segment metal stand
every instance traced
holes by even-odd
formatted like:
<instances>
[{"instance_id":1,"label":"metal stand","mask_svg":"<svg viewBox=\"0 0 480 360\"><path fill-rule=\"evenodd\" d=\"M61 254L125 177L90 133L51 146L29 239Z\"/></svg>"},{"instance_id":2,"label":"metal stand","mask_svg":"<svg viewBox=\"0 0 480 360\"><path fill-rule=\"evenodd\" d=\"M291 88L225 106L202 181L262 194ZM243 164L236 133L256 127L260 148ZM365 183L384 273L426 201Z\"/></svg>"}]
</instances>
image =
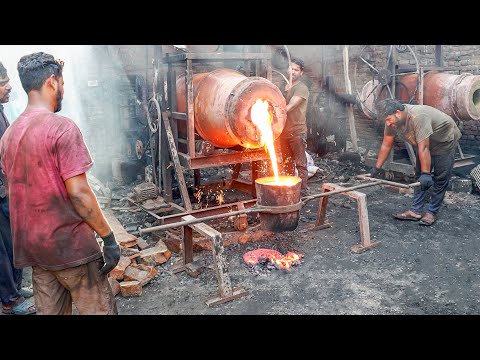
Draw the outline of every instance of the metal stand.
<instances>
[{"instance_id":1,"label":"metal stand","mask_svg":"<svg viewBox=\"0 0 480 360\"><path fill-rule=\"evenodd\" d=\"M223 52L203 53L188 52L180 54L166 54L162 61L168 66L167 82L168 104L168 111L163 114L164 120L172 123L171 130L167 132L168 138L174 139L173 143L169 141L170 148L174 147L181 166L186 170L194 170L194 179L196 188L204 187L200 183L199 169L252 162L252 175L250 184L237 178L240 169L238 165L231 180L207 184L204 189L213 188L217 190L222 188L229 189L235 188L250 193L256 197L254 182L257 177L260 161L270 159L263 148L250 150L246 149L238 151L232 150L212 153L207 155L197 152L195 146L196 135L194 121L195 117L193 76L195 63L202 64L210 63L217 64L226 61L245 61L245 69L249 69L250 62L255 62L255 76L261 76L259 69L262 62L266 70L266 79L272 80L271 53ZM186 89L186 112L177 112L176 85L177 69L185 73ZM163 187L166 194L171 194L171 180L163 179L166 183ZM162 156L162 170L167 171L169 159ZM180 182L179 186L182 194L187 193L186 185ZM176 178L183 177L180 170L175 166ZM179 134L179 128L184 128L187 134ZM246 76L250 76L250 70L248 70ZM186 206L189 200L184 199ZM171 177L171 172L166 175Z\"/></svg>"},{"instance_id":2,"label":"metal stand","mask_svg":"<svg viewBox=\"0 0 480 360\"><path fill-rule=\"evenodd\" d=\"M200 223L183 226L183 264L173 266L171 270L175 273L185 271L191 276L196 277L202 272L203 268L202 262L193 258L193 229L212 241L212 249L214 266L216 273L219 290L218 294L206 300L207 306L211 306L224 303L249 294L246 290L240 287L232 288L230 278L228 272L228 266L224 254L224 250L222 234L204 223ZM194 216L189 215L182 217L182 221L195 220Z\"/></svg>"},{"instance_id":3,"label":"metal stand","mask_svg":"<svg viewBox=\"0 0 480 360\"><path fill-rule=\"evenodd\" d=\"M354 199L357 201L360 230L360 244L357 244L351 247L352 252L357 253L361 253L372 248L380 245L381 243L377 241L372 243L370 236L368 213L366 199L366 194L356 191L348 191L342 194ZM326 209L329 197L320 197L318 210L315 227L320 227L329 224L325 222L326 216ZM330 183L324 183L322 186L322 192L336 191L344 189L344 187Z\"/></svg>"}]
</instances>

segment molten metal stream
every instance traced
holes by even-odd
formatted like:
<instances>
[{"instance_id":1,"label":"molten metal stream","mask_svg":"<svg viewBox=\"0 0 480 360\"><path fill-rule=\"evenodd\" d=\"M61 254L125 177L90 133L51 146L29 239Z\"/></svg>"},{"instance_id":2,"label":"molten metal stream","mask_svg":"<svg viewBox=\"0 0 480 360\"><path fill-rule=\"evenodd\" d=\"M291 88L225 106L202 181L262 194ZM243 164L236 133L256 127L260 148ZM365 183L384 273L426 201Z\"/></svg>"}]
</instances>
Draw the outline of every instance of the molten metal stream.
<instances>
[{"instance_id":1,"label":"molten metal stream","mask_svg":"<svg viewBox=\"0 0 480 360\"><path fill-rule=\"evenodd\" d=\"M269 102L258 99L252 107L251 112L251 119L253 123L257 126L260 132L261 136L261 142L265 146L266 150L269 154L276 182L279 182L279 177L278 164L275 150L274 145L274 137L271 124L272 124L273 115L269 111Z\"/></svg>"}]
</instances>

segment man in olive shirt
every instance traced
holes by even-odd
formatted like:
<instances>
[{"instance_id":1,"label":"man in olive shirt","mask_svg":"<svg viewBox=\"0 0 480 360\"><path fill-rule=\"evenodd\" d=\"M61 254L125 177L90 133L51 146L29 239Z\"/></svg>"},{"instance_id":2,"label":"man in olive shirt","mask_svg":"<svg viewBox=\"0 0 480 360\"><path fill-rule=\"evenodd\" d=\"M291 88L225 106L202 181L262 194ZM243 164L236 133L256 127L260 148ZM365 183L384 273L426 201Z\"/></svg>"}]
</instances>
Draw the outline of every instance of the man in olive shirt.
<instances>
[{"instance_id":1,"label":"man in olive shirt","mask_svg":"<svg viewBox=\"0 0 480 360\"><path fill-rule=\"evenodd\" d=\"M298 176L302 179L301 190L302 197L308 195L307 191L308 171L306 153L305 155L307 133L306 116L309 94L309 89L300 79L304 71L304 63L301 59L291 57L292 84L287 84L286 106L287 114L287 118L285 126L279 139L282 153L282 162L284 173L294 176L294 164L298 171Z\"/></svg>"},{"instance_id":2,"label":"man in olive shirt","mask_svg":"<svg viewBox=\"0 0 480 360\"><path fill-rule=\"evenodd\" d=\"M370 171L372 178L381 173L381 168L388 156L393 146L396 134L403 140L416 147L416 161L415 178L422 184L414 189L413 202L409 210L402 213L392 214L396 218L402 220L420 220L421 225L431 225L435 222L437 214L442 204L454 164L455 151L461 136L461 132L455 122L450 116L435 108L425 105L415 105L403 104L393 99L388 99L380 102L378 108L379 119L385 121L384 136L376 164ZM423 212L427 191L432 186L430 201L426 212Z\"/></svg>"}]
</instances>

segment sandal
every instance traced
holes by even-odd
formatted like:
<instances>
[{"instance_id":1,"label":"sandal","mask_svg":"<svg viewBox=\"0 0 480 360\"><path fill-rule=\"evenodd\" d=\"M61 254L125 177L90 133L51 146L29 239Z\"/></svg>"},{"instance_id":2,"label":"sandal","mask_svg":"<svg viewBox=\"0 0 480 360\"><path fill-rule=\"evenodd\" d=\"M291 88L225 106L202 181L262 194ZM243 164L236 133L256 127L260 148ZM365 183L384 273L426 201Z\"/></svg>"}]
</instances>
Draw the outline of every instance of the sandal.
<instances>
[{"instance_id":1,"label":"sandal","mask_svg":"<svg viewBox=\"0 0 480 360\"><path fill-rule=\"evenodd\" d=\"M415 213L410 210L407 210L407 211L400 213L396 213L392 214L394 218L401 220L406 220L417 221L421 219L422 217L422 216Z\"/></svg>"},{"instance_id":2,"label":"sandal","mask_svg":"<svg viewBox=\"0 0 480 360\"><path fill-rule=\"evenodd\" d=\"M430 226L434 224L436 220L435 215L430 212L427 211L420 220L419 224L421 225Z\"/></svg>"},{"instance_id":3,"label":"sandal","mask_svg":"<svg viewBox=\"0 0 480 360\"><path fill-rule=\"evenodd\" d=\"M2 312L5 314L16 315L28 315L36 313L36 309L35 304L33 298L28 298L30 299L25 299L24 301L17 305L8 306L4 305L3 306Z\"/></svg>"}]
</instances>

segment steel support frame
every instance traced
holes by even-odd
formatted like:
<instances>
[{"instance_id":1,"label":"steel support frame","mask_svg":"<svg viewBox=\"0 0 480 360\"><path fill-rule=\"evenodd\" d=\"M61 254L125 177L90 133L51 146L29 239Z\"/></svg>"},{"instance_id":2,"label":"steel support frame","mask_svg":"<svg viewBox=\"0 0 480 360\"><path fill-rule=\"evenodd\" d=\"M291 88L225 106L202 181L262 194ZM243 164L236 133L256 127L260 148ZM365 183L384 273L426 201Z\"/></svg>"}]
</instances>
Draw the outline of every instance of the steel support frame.
<instances>
[{"instance_id":1,"label":"steel support frame","mask_svg":"<svg viewBox=\"0 0 480 360\"><path fill-rule=\"evenodd\" d=\"M215 167L232 164L252 162L252 182L251 186L246 187L239 183L239 190L243 191L248 190L254 197L256 196L254 182L256 178L253 170L258 166L258 161L269 159L263 149L239 151L232 151L211 156L200 156L195 153L194 102L194 96L193 79L194 71L193 66L195 62L206 62L213 61L234 60L255 61L256 76L260 76L259 71L260 62L264 62L266 73L266 78L271 81L272 77L271 54L267 52L264 53L260 52L256 53L252 52L244 53L226 52L204 53L189 52L175 55L166 54L162 62L168 64L168 71L169 73L167 86L168 88L169 110L164 114L172 124L172 132L175 139L175 145L178 150L178 142L177 121L187 121L187 137L186 141L187 149L187 153L177 152L181 165L188 170L195 170L210 167ZM176 102L177 104L175 83L176 73L175 68L179 66L185 69L186 93L186 101L187 109L186 113L181 113L176 111ZM171 194L171 189L164 189L165 193ZM237 182L232 182L232 186L236 188ZM166 170L165 163L161 170ZM182 188L182 194L187 190ZM164 163L168 160L164 159Z\"/></svg>"}]
</instances>

